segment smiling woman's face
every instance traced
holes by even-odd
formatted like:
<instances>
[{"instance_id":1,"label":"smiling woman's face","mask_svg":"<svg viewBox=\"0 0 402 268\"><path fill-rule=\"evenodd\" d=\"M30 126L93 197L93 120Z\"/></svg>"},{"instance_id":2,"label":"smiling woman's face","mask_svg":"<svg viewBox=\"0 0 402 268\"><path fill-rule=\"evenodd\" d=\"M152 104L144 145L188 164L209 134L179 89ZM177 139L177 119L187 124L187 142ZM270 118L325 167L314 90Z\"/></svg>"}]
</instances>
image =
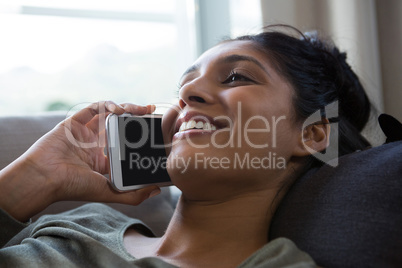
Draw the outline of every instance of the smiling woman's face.
<instances>
[{"instance_id":1,"label":"smiling woman's face","mask_svg":"<svg viewBox=\"0 0 402 268\"><path fill-rule=\"evenodd\" d=\"M261 187L277 187L287 171L289 161L294 153L294 149L300 141L300 125L294 122L292 102L293 91L290 85L273 69L269 57L255 49L249 41L229 41L221 44L204 53L184 74L180 83L179 113L173 109L164 116L163 123L164 138L166 143L172 143L169 153L168 164L168 171L174 184L178 186L187 195L192 198L213 198L216 194L223 196L261 189Z\"/></svg>"}]
</instances>

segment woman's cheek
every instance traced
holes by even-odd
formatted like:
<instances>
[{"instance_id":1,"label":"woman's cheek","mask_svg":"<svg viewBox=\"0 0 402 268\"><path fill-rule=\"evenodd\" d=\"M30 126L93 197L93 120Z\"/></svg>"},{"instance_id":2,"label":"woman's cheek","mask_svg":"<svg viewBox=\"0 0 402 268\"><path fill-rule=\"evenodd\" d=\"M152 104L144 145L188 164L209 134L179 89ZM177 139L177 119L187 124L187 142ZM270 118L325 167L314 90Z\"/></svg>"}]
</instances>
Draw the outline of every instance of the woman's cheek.
<instances>
[{"instance_id":1,"label":"woman's cheek","mask_svg":"<svg viewBox=\"0 0 402 268\"><path fill-rule=\"evenodd\" d=\"M167 154L168 156L171 150L172 137L174 133L176 120L180 113L180 109L178 105L172 105L172 107L165 113L164 114L162 120L162 130L164 142L167 146L166 148Z\"/></svg>"}]
</instances>

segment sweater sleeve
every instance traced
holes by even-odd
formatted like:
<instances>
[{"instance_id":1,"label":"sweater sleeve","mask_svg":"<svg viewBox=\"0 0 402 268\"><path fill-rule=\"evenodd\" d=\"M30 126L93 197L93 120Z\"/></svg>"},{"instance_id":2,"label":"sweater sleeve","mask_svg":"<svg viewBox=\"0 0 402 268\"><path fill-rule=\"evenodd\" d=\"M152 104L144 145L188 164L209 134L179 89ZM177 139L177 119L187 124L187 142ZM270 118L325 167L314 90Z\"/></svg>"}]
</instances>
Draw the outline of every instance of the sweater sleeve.
<instances>
[{"instance_id":1,"label":"sweater sleeve","mask_svg":"<svg viewBox=\"0 0 402 268\"><path fill-rule=\"evenodd\" d=\"M138 267L133 265L136 259L127 253L124 247L123 236L126 229L132 227L152 233L141 221L126 216L105 205L97 204L88 204L73 210L54 215L45 215L29 225L18 222L3 211L0 215L2 248L0 250L0 267L126 267Z\"/></svg>"},{"instance_id":2,"label":"sweater sleeve","mask_svg":"<svg viewBox=\"0 0 402 268\"><path fill-rule=\"evenodd\" d=\"M19 222L2 209L0 209L0 248L2 248L14 237L18 234L25 228L30 225L30 222L26 223Z\"/></svg>"}]
</instances>

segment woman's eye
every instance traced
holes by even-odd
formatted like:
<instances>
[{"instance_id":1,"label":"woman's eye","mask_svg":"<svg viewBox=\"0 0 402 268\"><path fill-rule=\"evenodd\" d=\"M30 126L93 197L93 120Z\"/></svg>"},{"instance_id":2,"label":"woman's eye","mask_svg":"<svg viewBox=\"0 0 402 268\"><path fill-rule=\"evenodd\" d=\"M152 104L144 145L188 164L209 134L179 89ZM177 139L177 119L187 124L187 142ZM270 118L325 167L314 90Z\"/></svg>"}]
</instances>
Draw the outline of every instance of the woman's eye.
<instances>
[{"instance_id":1,"label":"woman's eye","mask_svg":"<svg viewBox=\"0 0 402 268\"><path fill-rule=\"evenodd\" d=\"M249 82L252 81L254 81L245 76L237 73L233 73L229 75L225 81L223 81L223 84L228 84L234 82L241 82L245 81Z\"/></svg>"}]
</instances>

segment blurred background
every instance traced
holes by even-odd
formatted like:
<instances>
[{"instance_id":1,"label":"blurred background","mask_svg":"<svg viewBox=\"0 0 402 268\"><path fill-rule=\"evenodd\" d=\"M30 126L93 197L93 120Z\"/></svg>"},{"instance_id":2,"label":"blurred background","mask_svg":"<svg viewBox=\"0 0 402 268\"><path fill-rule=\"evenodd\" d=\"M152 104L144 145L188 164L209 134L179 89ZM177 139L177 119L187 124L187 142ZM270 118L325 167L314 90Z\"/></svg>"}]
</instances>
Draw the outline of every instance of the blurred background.
<instances>
[{"instance_id":1,"label":"blurred background","mask_svg":"<svg viewBox=\"0 0 402 268\"><path fill-rule=\"evenodd\" d=\"M173 102L177 96L179 79L182 73L205 50L223 38L222 34L229 37L242 32L258 31L262 24L259 0L209 1L164 0L29 0L24 1L2 0L0 6L0 115L27 114L58 110L68 110L83 103L101 100L113 100L119 103L130 102L140 104ZM205 13L201 12L200 8L205 8Z\"/></svg>"},{"instance_id":2,"label":"blurred background","mask_svg":"<svg viewBox=\"0 0 402 268\"><path fill-rule=\"evenodd\" d=\"M348 61L360 76L369 93L371 99L378 110L387 112L402 120L402 76L398 73L402 68L402 1L398 0L204 0L25 0L2 0L0 4L0 116L42 113L47 111L68 110L89 102L109 99L118 102L133 102L138 104L159 103L173 103L177 97L177 86L182 72L204 51L224 38L259 32L263 25L274 23L288 23L306 32L314 29L330 37L349 54Z\"/></svg>"}]
</instances>

